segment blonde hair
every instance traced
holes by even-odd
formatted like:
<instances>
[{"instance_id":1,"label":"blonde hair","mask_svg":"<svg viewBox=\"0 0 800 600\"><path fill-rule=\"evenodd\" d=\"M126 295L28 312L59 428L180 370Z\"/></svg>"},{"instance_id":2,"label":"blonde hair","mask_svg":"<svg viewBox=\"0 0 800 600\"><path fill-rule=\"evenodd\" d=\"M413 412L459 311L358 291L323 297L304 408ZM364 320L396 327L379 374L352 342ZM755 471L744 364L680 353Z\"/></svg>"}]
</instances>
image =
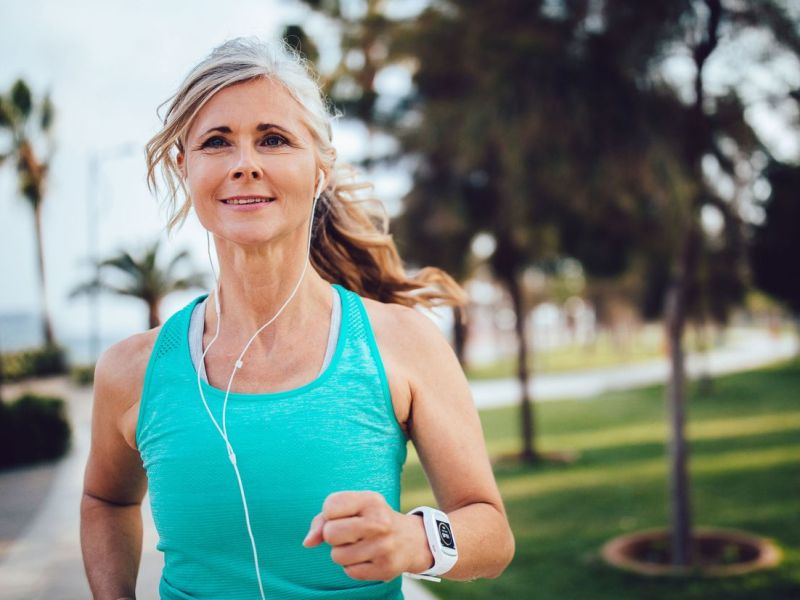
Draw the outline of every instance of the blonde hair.
<instances>
[{"instance_id":1,"label":"blonde hair","mask_svg":"<svg viewBox=\"0 0 800 600\"><path fill-rule=\"evenodd\" d=\"M217 47L189 73L176 93L162 105L168 104L162 128L146 145L147 182L151 191L158 192L156 172L158 167L168 188L168 233L185 222L192 205L176 160L177 153L184 153L186 136L197 114L211 97L228 86L260 78L266 78L283 86L303 108L305 123L312 135L320 164L329 175L315 210L311 251L311 263L318 273L331 283L337 283L366 297L411 306L418 304L428 307L439 305L463 306L467 299L466 293L446 272L434 267L423 268L413 276L407 275L388 228L389 220L382 203L374 197L359 197L373 186L358 180L355 170L349 165L336 163L336 151L332 144L331 122L335 117L324 100L312 66L284 41L273 45L254 38L235 38Z\"/></svg>"}]
</instances>

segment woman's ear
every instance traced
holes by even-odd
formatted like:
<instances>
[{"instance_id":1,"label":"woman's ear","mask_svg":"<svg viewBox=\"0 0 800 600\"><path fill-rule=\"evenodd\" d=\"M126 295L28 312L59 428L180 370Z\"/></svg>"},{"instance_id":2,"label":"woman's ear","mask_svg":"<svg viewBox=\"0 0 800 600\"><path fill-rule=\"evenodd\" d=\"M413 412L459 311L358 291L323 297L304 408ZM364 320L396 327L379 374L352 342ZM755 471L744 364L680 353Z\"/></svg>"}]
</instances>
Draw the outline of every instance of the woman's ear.
<instances>
[{"instance_id":1,"label":"woman's ear","mask_svg":"<svg viewBox=\"0 0 800 600\"><path fill-rule=\"evenodd\" d=\"M325 172L321 167L318 171L318 178L317 187L315 193L314 198L318 198L323 190L325 186L327 181L327 177Z\"/></svg>"},{"instance_id":2,"label":"woman's ear","mask_svg":"<svg viewBox=\"0 0 800 600\"><path fill-rule=\"evenodd\" d=\"M183 179L187 178L186 177L186 170L185 159L184 154L179 152L176 156L176 163Z\"/></svg>"}]
</instances>

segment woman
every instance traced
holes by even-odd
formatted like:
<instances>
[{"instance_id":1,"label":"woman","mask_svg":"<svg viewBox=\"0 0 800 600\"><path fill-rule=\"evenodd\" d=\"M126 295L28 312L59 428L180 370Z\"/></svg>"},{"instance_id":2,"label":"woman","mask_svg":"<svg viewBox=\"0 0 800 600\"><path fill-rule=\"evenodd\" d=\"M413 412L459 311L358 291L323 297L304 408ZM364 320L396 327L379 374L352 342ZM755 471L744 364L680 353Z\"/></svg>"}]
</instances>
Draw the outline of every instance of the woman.
<instances>
[{"instance_id":1,"label":"woman","mask_svg":"<svg viewBox=\"0 0 800 600\"><path fill-rule=\"evenodd\" d=\"M81 538L86 571L95 599L134 597L142 539L141 502L147 488L165 564L160 585L160 598L402 598L400 574L444 575L453 581L499 576L513 557L514 541L487 456L481 428L466 379L450 347L432 322L411 307L464 303L463 292L448 275L431 267L408 279L383 219L377 222L346 167L338 164L331 141L330 114L306 63L290 49L239 38L221 45L192 71L172 99L161 130L147 146L149 183L160 166L171 192L170 231L193 210L214 241L220 271L214 294L201 295L157 328L121 341L103 353L96 367L92 439L81 509ZM413 442L439 506L399 512L400 476L409 439Z\"/></svg>"}]
</instances>

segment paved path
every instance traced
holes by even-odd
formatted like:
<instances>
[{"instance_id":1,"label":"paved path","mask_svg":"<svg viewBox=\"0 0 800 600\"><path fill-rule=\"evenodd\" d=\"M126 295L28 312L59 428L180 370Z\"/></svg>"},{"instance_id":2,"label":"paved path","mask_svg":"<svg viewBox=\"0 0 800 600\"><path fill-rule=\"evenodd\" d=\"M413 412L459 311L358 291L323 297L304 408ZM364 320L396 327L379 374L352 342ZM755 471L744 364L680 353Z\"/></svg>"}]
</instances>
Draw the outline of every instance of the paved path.
<instances>
[{"instance_id":1,"label":"paved path","mask_svg":"<svg viewBox=\"0 0 800 600\"><path fill-rule=\"evenodd\" d=\"M548 401L569 398L590 398L605 392L666 383L670 370L669 363L665 358L624 366L536 375L528 387L534 401ZM798 346L796 338L790 335L774 336L762 331L743 330L737 333L729 344L722 348L713 350L706 355L690 354L686 360L687 375L693 377L704 371L714 376L751 369L792 357L796 354ZM512 405L519 402L519 382L513 378L495 380L470 382L476 406L480 409Z\"/></svg>"},{"instance_id":2,"label":"paved path","mask_svg":"<svg viewBox=\"0 0 800 600\"><path fill-rule=\"evenodd\" d=\"M66 457L54 465L10 472L0 475L0 534L11 532L11 539L0 540L0 600L82 600L90 597L83 570L79 542L79 506L84 468L88 452L91 405L91 388L75 388L64 377L36 381L37 391L68 396L70 415L74 430L73 447ZM567 397L587 398L605 391L663 382L668 374L668 365L662 360L624 367L539 376L531 387L536 400L551 400ZM707 359L693 356L687 361L689 373L696 373L704 359L709 373L718 374L751 368L791 356L796 350L796 341L788 336L776 339L768 336L750 334L728 348L711 352ZM155 599L158 580L163 562L155 547L157 538L147 499L143 505L144 536L142 561L136 595L141 600ZM517 385L514 379L472 383L473 395L479 408L507 405L517 402ZM405 579L403 587L407 600L430 600L435 598L416 581ZM22 385L15 390L8 385L5 390L6 397L15 397ZM24 528L18 524L28 520Z\"/></svg>"}]
</instances>

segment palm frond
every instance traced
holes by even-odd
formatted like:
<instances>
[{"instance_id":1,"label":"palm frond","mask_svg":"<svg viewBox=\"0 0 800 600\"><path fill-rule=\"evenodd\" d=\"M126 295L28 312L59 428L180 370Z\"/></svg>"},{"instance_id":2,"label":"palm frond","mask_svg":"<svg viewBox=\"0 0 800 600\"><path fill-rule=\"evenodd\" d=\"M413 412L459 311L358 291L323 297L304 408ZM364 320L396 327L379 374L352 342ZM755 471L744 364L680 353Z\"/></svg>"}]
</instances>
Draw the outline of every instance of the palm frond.
<instances>
[{"instance_id":1,"label":"palm frond","mask_svg":"<svg viewBox=\"0 0 800 600\"><path fill-rule=\"evenodd\" d=\"M40 124L42 131L46 133L49 132L53 122L55 113L55 109L49 94L47 94L42 101L41 110Z\"/></svg>"},{"instance_id":2,"label":"palm frond","mask_svg":"<svg viewBox=\"0 0 800 600\"><path fill-rule=\"evenodd\" d=\"M12 87L10 97L12 104L15 109L23 118L27 118L31 112L33 104L32 99L32 95L30 89L23 79L18 79Z\"/></svg>"}]
</instances>

